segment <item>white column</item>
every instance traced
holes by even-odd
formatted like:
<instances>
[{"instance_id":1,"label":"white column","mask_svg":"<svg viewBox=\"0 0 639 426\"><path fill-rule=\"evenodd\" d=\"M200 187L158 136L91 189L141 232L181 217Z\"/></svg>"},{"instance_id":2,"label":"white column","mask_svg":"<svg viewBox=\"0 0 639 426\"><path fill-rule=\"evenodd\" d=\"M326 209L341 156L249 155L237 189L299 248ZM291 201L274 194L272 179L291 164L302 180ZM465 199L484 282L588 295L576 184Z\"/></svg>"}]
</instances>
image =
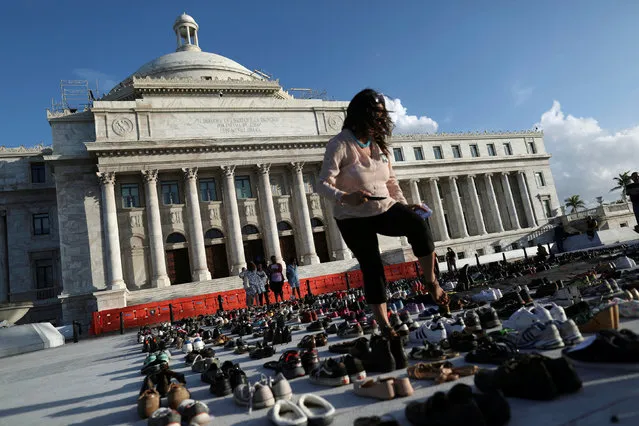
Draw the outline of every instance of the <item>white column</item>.
<instances>
[{"instance_id":1,"label":"white column","mask_svg":"<svg viewBox=\"0 0 639 426\"><path fill-rule=\"evenodd\" d=\"M472 216L475 221L479 235L486 235L487 233L481 208L479 197L477 191L474 175L468 175L468 187L469 191L472 210Z\"/></svg>"},{"instance_id":2,"label":"white column","mask_svg":"<svg viewBox=\"0 0 639 426\"><path fill-rule=\"evenodd\" d=\"M8 268L7 257L8 253L7 250L8 246L7 241L7 225L6 227L7 212L3 209L0 213L0 304L9 301Z\"/></svg>"},{"instance_id":3,"label":"white column","mask_svg":"<svg viewBox=\"0 0 639 426\"><path fill-rule=\"evenodd\" d=\"M205 281L211 279L211 275L207 265L205 245L203 232L197 183L197 176L198 168L182 168L185 182L186 190L187 209L189 218L189 223L191 234L189 239L193 257L191 274L194 281Z\"/></svg>"},{"instance_id":4,"label":"white column","mask_svg":"<svg viewBox=\"0 0 639 426\"><path fill-rule=\"evenodd\" d=\"M451 195L453 207L453 215L457 225L458 232L460 233L459 238L465 238L469 237L468 231L466 225L464 218L463 211L463 207L461 201L461 199L457 185L457 177L453 176L449 176L449 185L451 189Z\"/></svg>"},{"instance_id":5,"label":"white column","mask_svg":"<svg viewBox=\"0 0 639 426\"><path fill-rule=\"evenodd\" d=\"M115 172L98 172L97 175L101 185L102 197L102 210L107 253L106 254L108 268L108 287L111 289L126 289L126 285L123 279L121 256L119 236L119 230L117 220L117 211L114 188L115 184Z\"/></svg>"},{"instance_id":6,"label":"white column","mask_svg":"<svg viewBox=\"0 0 639 426\"><path fill-rule=\"evenodd\" d=\"M191 37L190 28L189 26L185 26L187 33L187 44L189 45L193 44L191 42Z\"/></svg>"},{"instance_id":7,"label":"white column","mask_svg":"<svg viewBox=\"0 0 639 426\"><path fill-rule=\"evenodd\" d=\"M521 228L518 217L514 200L508 177L508 173L503 172L501 175L501 179L508 212L510 216L511 225L513 226L513 230L517 230Z\"/></svg>"},{"instance_id":8,"label":"white column","mask_svg":"<svg viewBox=\"0 0 639 426\"><path fill-rule=\"evenodd\" d=\"M222 169L224 173L223 192L224 199L223 202L226 215L227 235L227 241L229 245L230 253L230 265L231 275L238 274L246 265L241 228L237 198L235 187L235 166L223 166Z\"/></svg>"},{"instance_id":9,"label":"white column","mask_svg":"<svg viewBox=\"0 0 639 426\"><path fill-rule=\"evenodd\" d=\"M277 227L277 221L274 207L273 198L269 175L270 164L257 164L258 175L259 195L258 200L260 204L260 209L264 217L265 232L261 233L265 238L268 260L272 256L276 257L277 262L283 262L281 255L281 249L279 239L279 235Z\"/></svg>"},{"instance_id":10,"label":"white column","mask_svg":"<svg viewBox=\"0 0 639 426\"><path fill-rule=\"evenodd\" d=\"M528 227L533 227L537 226L535 219L532 205L530 199L525 172L519 171L517 174L518 185L523 204L525 214Z\"/></svg>"},{"instance_id":11,"label":"white column","mask_svg":"<svg viewBox=\"0 0 639 426\"><path fill-rule=\"evenodd\" d=\"M171 284L166 269L166 263L159 205L157 187L158 170L144 170L141 172L145 183L145 194L148 228L152 269L152 287L169 287Z\"/></svg>"},{"instance_id":12,"label":"white column","mask_svg":"<svg viewBox=\"0 0 639 426\"><path fill-rule=\"evenodd\" d=\"M421 204L422 202L419 191L418 182L419 184L419 179L410 179L410 185L411 199L413 204Z\"/></svg>"},{"instance_id":13,"label":"white column","mask_svg":"<svg viewBox=\"0 0 639 426\"><path fill-rule=\"evenodd\" d=\"M450 237L446 225L444 215L444 211L440 193L437 184L438 178L430 178L429 182L431 197L433 205L429 207L434 211L431 217L431 221L435 226L439 234L439 241L445 241L450 239Z\"/></svg>"},{"instance_id":14,"label":"white column","mask_svg":"<svg viewBox=\"0 0 639 426\"><path fill-rule=\"evenodd\" d=\"M503 223L500 214L497 199L492 181L491 174L485 174L485 182L489 204L489 208L491 216L495 222L494 223L496 228L495 232L499 233L504 232Z\"/></svg>"},{"instance_id":15,"label":"white column","mask_svg":"<svg viewBox=\"0 0 639 426\"><path fill-rule=\"evenodd\" d=\"M295 209L297 213L300 239L302 243L301 257L304 265L316 264L320 263L319 258L315 251L313 235L309 212L308 204L303 179L303 163L291 163L293 178L293 194L296 205Z\"/></svg>"},{"instance_id":16,"label":"white column","mask_svg":"<svg viewBox=\"0 0 639 426\"><path fill-rule=\"evenodd\" d=\"M326 214L325 225L326 225L332 253L331 254L331 260L347 260L352 259L352 253L351 253L342 237L334 217L334 201L324 198L322 200Z\"/></svg>"}]
</instances>

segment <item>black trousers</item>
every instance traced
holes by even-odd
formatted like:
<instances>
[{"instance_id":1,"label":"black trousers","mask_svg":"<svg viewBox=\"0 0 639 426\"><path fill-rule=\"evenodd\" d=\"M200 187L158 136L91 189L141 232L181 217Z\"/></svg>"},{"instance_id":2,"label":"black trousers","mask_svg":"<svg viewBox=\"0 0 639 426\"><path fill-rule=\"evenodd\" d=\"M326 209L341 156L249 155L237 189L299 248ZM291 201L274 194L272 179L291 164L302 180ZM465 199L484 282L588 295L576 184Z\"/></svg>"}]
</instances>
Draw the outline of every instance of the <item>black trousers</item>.
<instances>
[{"instance_id":1,"label":"black trousers","mask_svg":"<svg viewBox=\"0 0 639 426\"><path fill-rule=\"evenodd\" d=\"M339 229L346 244L359 262L364 277L364 290L367 303L372 304L378 304L386 302L386 281L384 273L384 267L379 249L377 234L395 237L405 236L411 245L415 256L421 257L434 253L434 243L430 229L426 221L404 204L396 203L389 210L377 216L336 220Z\"/></svg>"}]
</instances>

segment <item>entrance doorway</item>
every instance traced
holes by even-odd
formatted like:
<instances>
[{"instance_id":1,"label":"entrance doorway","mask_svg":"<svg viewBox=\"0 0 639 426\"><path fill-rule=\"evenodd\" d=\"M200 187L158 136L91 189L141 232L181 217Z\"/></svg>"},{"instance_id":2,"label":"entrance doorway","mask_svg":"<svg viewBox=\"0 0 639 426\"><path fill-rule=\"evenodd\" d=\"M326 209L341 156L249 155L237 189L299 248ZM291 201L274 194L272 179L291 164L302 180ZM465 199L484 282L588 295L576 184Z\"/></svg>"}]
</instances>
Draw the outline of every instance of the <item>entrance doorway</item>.
<instances>
[{"instance_id":1,"label":"entrance doorway","mask_svg":"<svg viewBox=\"0 0 639 426\"><path fill-rule=\"evenodd\" d=\"M297 256L296 249L295 240L293 235L283 235L279 237L282 258L286 263L290 262L293 257L299 260Z\"/></svg>"},{"instance_id":2,"label":"entrance doorway","mask_svg":"<svg viewBox=\"0 0 639 426\"><path fill-rule=\"evenodd\" d=\"M191 282L191 275L189 259L188 248L182 248L180 249L168 250L166 253L167 269L167 273L172 284L179 284Z\"/></svg>"},{"instance_id":3,"label":"entrance doorway","mask_svg":"<svg viewBox=\"0 0 639 426\"><path fill-rule=\"evenodd\" d=\"M264 268L267 266L267 260L265 257L262 241L261 239L253 239L244 241L244 248L245 258L247 262L254 262L256 265L260 263L262 264Z\"/></svg>"},{"instance_id":4,"label":"entrance doorway","mask_svg":"<svg viewBox=\"0 0 639 426\"><path fill-rule=\"evenodd\" d=\"M313 235L315 251L319 258L321 263L330 262L330 259L325 230L320 232L315 232Z\"/></svg>"},{"instance_id":5,"label":"entrance doorway","mask_svg":"<svg viewBox=\"0 0 639 426\"><path fill-rule=\"evenodd\" d=\"M229 272L228 263L225 244L217 244L206 246L206 252L207 266L213 279L218 278L229 277Z\"/></svg>"}]
</instances>

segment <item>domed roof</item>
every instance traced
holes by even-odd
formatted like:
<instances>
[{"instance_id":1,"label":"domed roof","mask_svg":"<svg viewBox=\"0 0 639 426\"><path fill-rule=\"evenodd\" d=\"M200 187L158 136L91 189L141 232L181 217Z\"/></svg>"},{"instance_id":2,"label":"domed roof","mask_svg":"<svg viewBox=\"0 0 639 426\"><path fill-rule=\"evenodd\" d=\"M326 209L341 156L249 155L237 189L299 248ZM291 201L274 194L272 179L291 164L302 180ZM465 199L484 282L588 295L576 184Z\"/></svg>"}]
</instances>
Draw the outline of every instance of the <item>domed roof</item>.
<instances>
[{"instance_id":1,"label":"domed roof","mask_svg":"<svg viewBox=\"0 0 639 426\"><path fill-rule=\"evenodd\" d=\"M193 17L185 13L183 13L183 14L177 17L175 22L174 24L174 28L180 24L183 23L188 23L193 24L197 26L197 24Z\"/></svg>"},{"instance_id":2,"label":"domed roof","mask_svg":"<svg viewBox=\"0 0 639 426\"><path fill-rule=\"evenodd\" d=\"M197 51L180 51L164 55L153 60L147 63L132 74L137 77L141 77L192 78L199 79L205 77L213 79L227 80L228 78L246 80L258 80L260 78L248 69L236 62L226 57L212 53Z\"/></svg>"}]
</instances>

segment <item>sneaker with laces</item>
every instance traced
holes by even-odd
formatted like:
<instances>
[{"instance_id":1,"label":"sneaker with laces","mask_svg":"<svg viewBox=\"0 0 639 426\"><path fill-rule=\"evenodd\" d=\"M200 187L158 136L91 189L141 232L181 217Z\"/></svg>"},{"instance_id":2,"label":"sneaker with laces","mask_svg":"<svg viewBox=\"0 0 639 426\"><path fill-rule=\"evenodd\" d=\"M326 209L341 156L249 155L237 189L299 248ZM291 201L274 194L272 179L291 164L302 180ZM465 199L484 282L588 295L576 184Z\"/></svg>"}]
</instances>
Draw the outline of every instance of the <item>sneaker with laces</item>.
<instances>
[{"instance_id":1,"label":"sneaker with laces","mask_svg":"<svg viewBox=\"0 0 639 426\"><path fill-rule=\"evenodd\" d=\"M308 374L319 365L319 358L316 350L311 349L307 349L307 350L303 352L301 356L301 360L305 375Z\"/></svg>"},{"instance_id":2,"label":"sneaker with laces","mask_svg":"<svg viewBox=\"0 0 639 426\"><path fill-rule=\"evenodd\" d=\"M516 346L510 341L506 339L494 340L489 337L484 337L478 341L478 345L477 348L469 352L465 357L465 361L471 363L500 365L510 359L518 355L519 352Z\"/></svg>"},{"instance_id":3,"label":"sneaker with laces","mask_svg":"<svg viewBox=\"0 0 639 426\"><path fill-rule=\"evenodd\" d=\"M535 349L544 350L561 348L565 346L558 329L556 325L552 323L542 324L544 323L536 322L523 331L518 333L512 337L515 341L518 348L527 349Z\"/></svg>"},{"instance_id":4,"label":"sneaker with laces","mask_svg":"<svg viewBox=\"0 0 639 426\"><path fill-rule=\"evenodd\" d=\"M461 333L465 328L465 324L461 316L454 318L442 318L441 322L443 323L446 330L446 335L450 335L455 332Z\"/></svg>"},{"instance_id":5,"label":"sneaker with laces","mask_svg":"<svg viewBox=\"0 0 639 426\"><path fill-rule=\"evenodd\" d=\"M540 305L535 305L534 307L530 308L530 312L537 318L537 320L543 323L548 322L553 320L553 318L549 310L548 310L544 307Z\"/></svg>"},{"instance_id":6,"label":"sneaker with laces","mask_svg":"<svg viewBox=\"0 0 639 426\"><path fill-rule=\"evenodd\" d=\"M293 397L293 392L289 382L285 376L281 372L271 381L270 386L271 390L276 401L283 400L289 400Z\"/></svg>"},{"instance_id":7,"label":"sneaker with laces","mask_svg":"<svg viewBox=\"0 0 639 426\"><path fill-rule=\"evenodd\" d=\"M503 328L507 328L515 330L520 332L525 330L529 327L534 323L538 321L538 317L532 313L524 307L522 307L512 314L508 320L503 321Z\"/></svg>"},{"instance_id":8,"label":"sneaker with laces","mask_svg":"<svg viewBox=\"0 0 639 426\"><path fill-rule=\"evenodd\" d=\"M363 329L359 323L347 323L347 326L338 331L337 334L339 337L348 338L355 338L360 337L364 335Z\"/></svg>"},{"instance_id":9,"label":"sneaker with laces","mask_svg":"<svg viewBox=\"0 0 639 426\"><path fill-rule=\"evenodd\" d=\"M480 319L476 311L470 310L465 312L463 318L466 329L470 331L481 331L482 327Z\"/></svg>"},{"instance_id":10,"label":"sneaker with laces","mask_svg":"<svg viewBox=\"0 0 639 426\"><path fill-rule=\"evenodd\" d=\"M489 329L498 327L502 324L495 309L491 307L481 307L476 311L481 323L481 327L485 329Z\"/></svg>"},{"instance_id":11,"label":"sneaker with laces","mask_svg":"<svg viewBox=\"0 0 639 426\"><path fill-rule=\"evenodd\" d=\"M438 344L443 340L447 338L447 334L446 329L442 321L438 321L426 326L425 328L423 327L425 334L425 340L429 342L429 343Z\"/></svg>"},{"instance_id":12,"label":"sneaker with laces","mask_svg":"<svg viewBox=\"0 0 639 426\"><path fill-rule=\"evenodd\" d=\"M564 310L562 307L553 302L550 306L551 307L547 307L548 311L549 311L552 318L554 320L562 322L567 321L568 319Z\"/></svg>"},{"instance_id":13,"label":"sneaker with laces","mask_svg":"<svg viewBox=\"0 0 639 426\"><path fill-rule=\"evenodd\" d=\"M346 385L350 383L349 375L344 364L337 361L331 358L328 358L319 366L309 373L309 380L313 383L325 386L339 386Z\"/></svg>"},{"instance_id":14,"label":"sneaker with laces","mask_svg":"<svg viewBox=\"0 0 639 426\"><path fill-rule=\"evenodd\" d=\"M584 339L575 322L572 320L561 321L553 320L552 323L556 326L559 331L560 335L562 339L566 345L574 345L578 343L581 343Z\"/></svg>"},{"instance_id":15,"label":"sneaker with laces","mask_svg":"<svg viewBox=\"0 0 639 426\"><path fill-rule=\"evenodd\" d=\"M358 359L349 354L342 357L341 361L345 366L351 382L352 383L359 381L364 380L367 376L364 366L361 360Z\"/></svg>"},{"instance_id":16,"label":"sneaker with laces","mask_svg":"<svg viewBox=\"0 0 639 426\"><path fill-rule=\"evenodd\" d=\"M182 420L191 425L208 425L211 420L208 406L204 402L187 399L181 403L177 410L181 415Z\"/></svg>"}]
</instances>

